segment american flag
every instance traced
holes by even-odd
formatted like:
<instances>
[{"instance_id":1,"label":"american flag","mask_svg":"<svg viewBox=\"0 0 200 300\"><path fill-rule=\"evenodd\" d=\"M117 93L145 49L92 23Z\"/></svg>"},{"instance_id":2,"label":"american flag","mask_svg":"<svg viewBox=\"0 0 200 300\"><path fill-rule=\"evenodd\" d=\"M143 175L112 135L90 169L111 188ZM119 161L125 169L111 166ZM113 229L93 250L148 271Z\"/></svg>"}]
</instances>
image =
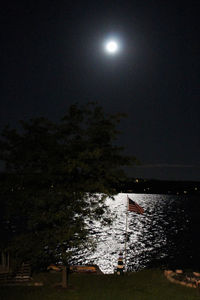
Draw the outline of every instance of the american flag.
<instances>
[{"instance_id":1,"label":"american flag","mask_svg":"<svg viewBox=\"0 0 200 300\"><path fill-rule=\"evenodd\" d=\"M144 209L135 202L128 197L128 211L135 212L139 214L143 214L144 213Z\"/></svg>"}]
</instances>

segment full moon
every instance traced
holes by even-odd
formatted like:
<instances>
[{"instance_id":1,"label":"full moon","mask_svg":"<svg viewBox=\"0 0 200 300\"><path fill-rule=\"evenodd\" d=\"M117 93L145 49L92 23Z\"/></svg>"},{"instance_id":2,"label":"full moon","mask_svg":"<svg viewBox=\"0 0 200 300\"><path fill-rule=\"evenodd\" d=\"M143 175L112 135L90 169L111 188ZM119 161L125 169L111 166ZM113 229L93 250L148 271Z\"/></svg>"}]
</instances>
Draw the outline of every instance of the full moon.
<instances>
[{"instance_id":1,"label":"full moon","mask_svg":"<svg viewBox=\"0 0 200 300\"><path fill-rule=\"evenodd\" d=\"M115 54L118 50L118 45L116 41L112 40L108 41L105 45L105 49L108 53L113 54Z\"/></svg>"}]
</instances>

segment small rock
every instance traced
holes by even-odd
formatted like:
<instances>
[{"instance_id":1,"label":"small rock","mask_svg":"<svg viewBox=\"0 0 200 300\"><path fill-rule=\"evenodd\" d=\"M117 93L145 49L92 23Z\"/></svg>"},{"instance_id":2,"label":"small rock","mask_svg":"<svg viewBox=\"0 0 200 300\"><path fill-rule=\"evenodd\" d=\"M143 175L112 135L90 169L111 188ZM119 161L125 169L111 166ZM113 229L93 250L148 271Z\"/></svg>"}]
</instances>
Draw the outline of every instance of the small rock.
<instances>
[{"instance_id":1,"label":"small rock","mask_svg":"<svg viewBox=\"0 0 200 300\"><path fill-rule=\"evenodd\" d=\"M35 281L34 286L43 286L43 283L41 282L36 282Z\"/></svg>"},{"instance_id":2,"label":"small rock","mask_svg":"<svg viewBox=\"0 0 200 300\"><path fill-rule=\"evenodd\" d=\"M175 272L178 274L182 274L183 272L183 270L179 269L178 268Z\"/></svg>"}]
</instances>

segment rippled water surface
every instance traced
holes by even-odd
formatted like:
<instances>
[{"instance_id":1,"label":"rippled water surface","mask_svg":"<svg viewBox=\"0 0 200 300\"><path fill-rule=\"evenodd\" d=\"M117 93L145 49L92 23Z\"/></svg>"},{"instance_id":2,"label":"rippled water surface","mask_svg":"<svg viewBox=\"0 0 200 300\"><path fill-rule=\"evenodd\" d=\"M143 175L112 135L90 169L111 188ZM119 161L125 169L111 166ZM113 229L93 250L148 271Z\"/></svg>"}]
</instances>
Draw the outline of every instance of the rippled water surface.
<instances>
[{"instance_id":1,"label":"rippled water surface","mask_svg":"<svg viewBox=\"0 0 200 300\"><path fill-rule=\"evenodd\" d=\"M145 212L142 216L128 211L127 249L127 268L130 270L136 270L151 266L166 265L173 265L174 267L200 269L199 227L200 200L196 197L183 197L163 195L133 194L128 194L128 196L144 208ZM97 222L91 226L91 236L97 241L97 247L95 251L91 253L86 251L80 253L76 258L76 262L81 263L90 263L97 264L104 273L112 273L117 264L118 255L121 250L124 254L125 240L126 220L127 194L119 193L115 198L115 200L107 199L107 203L111 210L112 214L115 218L111 226L103 227Z\"/></svg>"}]
</instances>

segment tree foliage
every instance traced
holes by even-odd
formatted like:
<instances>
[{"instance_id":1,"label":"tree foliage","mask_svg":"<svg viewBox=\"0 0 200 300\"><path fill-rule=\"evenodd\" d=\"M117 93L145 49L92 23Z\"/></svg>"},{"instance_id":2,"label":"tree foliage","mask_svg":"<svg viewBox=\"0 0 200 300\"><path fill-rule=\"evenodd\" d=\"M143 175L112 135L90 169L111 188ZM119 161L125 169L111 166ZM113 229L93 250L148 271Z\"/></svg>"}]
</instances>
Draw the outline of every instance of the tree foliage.
<instances>
[{"instance_id":1,"label":"tree foliage","mask_svg":"<svg viewBox=\"0 0 200 300\"><path fill-rule=\"evenodd\" d=\"M88 226L86 220L94 220L98 219L102 222L109 221L105 216L106 211L105 196L112 196L115 192L114 187L124 175L122 167L129 164L133 160L129 157L122 154L123 149L115 144L115 140L118 135L117 125L123 115L106 115L101 107L89 104L85 106L72 105L63 119L59 122L53 122L43 118L32 119L27 122L21 121L21 130L5 128L0 141L0 159L6 163L6 170L1 179L1 206L2 210L0 222L2 234L1 247L7 248L20 259L29 261L35 266L59 260L68 262L73 251L88 243Z\"/></svg>"}]
</instances>

